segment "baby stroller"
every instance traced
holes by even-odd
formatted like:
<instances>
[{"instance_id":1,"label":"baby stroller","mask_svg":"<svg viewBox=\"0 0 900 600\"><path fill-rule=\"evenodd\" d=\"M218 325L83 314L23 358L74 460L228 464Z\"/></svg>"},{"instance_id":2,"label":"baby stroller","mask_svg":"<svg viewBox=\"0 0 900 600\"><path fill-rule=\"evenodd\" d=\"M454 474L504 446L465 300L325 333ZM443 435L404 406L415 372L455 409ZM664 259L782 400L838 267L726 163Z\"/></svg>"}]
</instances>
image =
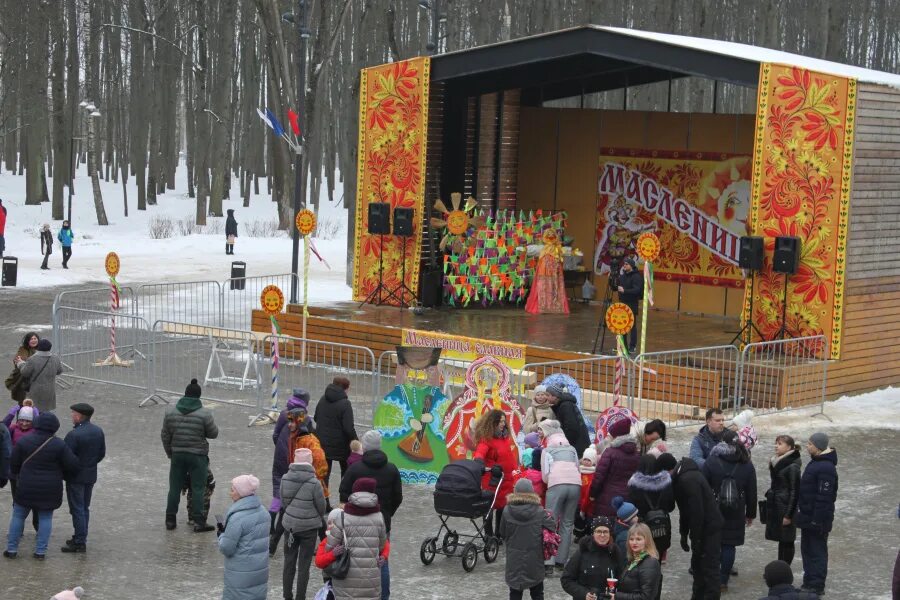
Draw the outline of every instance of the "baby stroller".
<instances>
[{"instance_id":1,"label":"baby stroller","mask_svg":"<svg viewBox=\"0 0 900 600\"><path fill-rule=\"evenodd\" d=\"M481 480L485 470L483 462L472 460L461 460L449 464L443 468L436 483L434 495L435 509L442 523L436 536L425 539L420 547L420 558L424 565L432 564L436 554L461 557L464 570L469 573L476 567L479 552L483 552L485 560L490 564L497 559L499 548L498 538L485 534L486 525L492 517L497 495L504 476L499 469L493 470L490 485L494 488L493 492L482 490ZM475 529L475 534L461 533L449 526L448 521L451 517L468 518Z\"/></svg>"}]
</instances>

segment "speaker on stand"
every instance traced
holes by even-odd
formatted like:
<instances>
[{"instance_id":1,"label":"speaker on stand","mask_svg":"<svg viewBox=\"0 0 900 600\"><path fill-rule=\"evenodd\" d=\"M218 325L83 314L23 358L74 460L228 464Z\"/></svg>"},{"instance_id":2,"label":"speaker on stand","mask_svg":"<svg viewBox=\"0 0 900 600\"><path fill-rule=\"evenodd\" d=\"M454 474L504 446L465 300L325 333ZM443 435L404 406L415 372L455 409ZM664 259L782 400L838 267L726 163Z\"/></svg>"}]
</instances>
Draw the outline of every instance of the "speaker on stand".
<instances>
[{"instance_id":1,"label":"speaker on stand","mask_svg":"<svg viewBox=\"0 0 900 600\"><path fill-rule=\"evenodd\" d=\"M772 341L787 338L797 337L787 328L786 320L787 304L787 289L789 277L797 272L800 263L801 241L799 237L793 236L775 237L775 245L773 257L773 272L784 274L784 284L783 288L781 326L771 339Z\"/></svg>"},{"instance_id":2,"label":"speaker on stand","mask_svg":"<svg viewBox=\"0 0 900 600\"><path fill-rule=\"evenodd\" d=\"M414 215L414 210L411 208L398 207L394 209L393 232L394 235L402 238L402 260L400 284L390 291L386 299L395 299L401 309L405 306L405 300L407 295L411 296L412 300L415 301L417 295L406 284L405 280L407 256L407 243L409 239L413 234L414 227L413 223Z\"/></svg>"},{"instance_id":3,"label":"speaker on stand","mask_svg":"<svg viewBox=\"0 0 900 600\"><path fill-rule=\"evenodd\" d=\"M387 297L391 295L384 296L387 290L383 283L383 258L384 250L383 245L384 235L390 233L390 225L389 221L390 209L390 203L373 202L368 204L367 221L367 232L372 235L379 235L379 256L378 285L372 291L359 305L360 307L364 304L382 305Z\"/></svg>"},{"instance_id":4,"label":"speaker on stand","mask_svg":"<svg viewBox=\"0 0 900 600\"><path fill-rule=\"evenodd\" d=\"M742 236L740 240L739 253L739 267L749 272L750 282L750 301L749 312L746 322L731 341L731 345L740 339L742 344L752 343L754 331L761 341L765 338L753 322L755 279L756 273L762 269L764 253L764 241L762 237L756 236Z\"/></svg>"}]
</instances>

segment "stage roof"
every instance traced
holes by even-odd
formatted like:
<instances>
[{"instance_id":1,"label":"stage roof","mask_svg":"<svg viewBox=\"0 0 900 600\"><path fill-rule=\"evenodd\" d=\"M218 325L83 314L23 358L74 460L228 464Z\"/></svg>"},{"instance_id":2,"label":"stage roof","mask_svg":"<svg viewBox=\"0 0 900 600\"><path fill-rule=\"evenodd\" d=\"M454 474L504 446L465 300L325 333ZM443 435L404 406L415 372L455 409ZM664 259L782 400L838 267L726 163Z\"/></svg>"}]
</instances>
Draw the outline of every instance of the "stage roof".
<instances>
[{"instance_id":1,"label":"stage roof","mask_svg":"<svg viewBox=\"0 0 900 600\"><path fill-rule=\"evenodd\" d=\"M794 65L814 70L900 88L900 75L871 70L780 51L730 42L620 28L587 25L433 56L431 66L431 80L445 83L473 95L509 89L523 89L523 99L548 100L657 82L689 76L701 77L748 87L757 87L760 62L770 62Z\"/></svg>"}]
</instances>

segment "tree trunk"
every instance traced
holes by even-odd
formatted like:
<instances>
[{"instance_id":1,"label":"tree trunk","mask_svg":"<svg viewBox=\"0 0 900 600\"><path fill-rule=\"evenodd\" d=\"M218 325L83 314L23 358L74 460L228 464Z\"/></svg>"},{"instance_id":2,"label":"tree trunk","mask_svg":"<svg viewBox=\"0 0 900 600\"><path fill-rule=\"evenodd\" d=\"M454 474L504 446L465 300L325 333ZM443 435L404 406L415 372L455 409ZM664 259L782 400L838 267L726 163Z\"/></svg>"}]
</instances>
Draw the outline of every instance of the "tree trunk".
<instances>
[{"instance_id":1,"label":"tree trunk","mask_svg":"<svg viewBox=\"0 0 900 600\"><path fill-rule=\"evenodd\" d=\"M52 17L52 64L51 81L53 116L53 134L54 156L53 166L52 217L56 221L64 218L63 189L66 183L69 170L68 165L68 131L66 127L65 110L66 103L64 74L65 68L65 54L66 50L64 14L63 10L54 10Z\"/></svg>"},{"instance_id":2,"label":"tree trunk","mask_svg":"<svg viewBox=\"0 0 900 600\"><path fill-rule=\"evenodd\" d=\"M95 124L95 117L89 117L88 164L92 185L93 195L98 225L103 226L107 226L108 222L103 202L98 173L98 166L96 160L95 145L96 141Z\"/></svg>"}]
</instances>

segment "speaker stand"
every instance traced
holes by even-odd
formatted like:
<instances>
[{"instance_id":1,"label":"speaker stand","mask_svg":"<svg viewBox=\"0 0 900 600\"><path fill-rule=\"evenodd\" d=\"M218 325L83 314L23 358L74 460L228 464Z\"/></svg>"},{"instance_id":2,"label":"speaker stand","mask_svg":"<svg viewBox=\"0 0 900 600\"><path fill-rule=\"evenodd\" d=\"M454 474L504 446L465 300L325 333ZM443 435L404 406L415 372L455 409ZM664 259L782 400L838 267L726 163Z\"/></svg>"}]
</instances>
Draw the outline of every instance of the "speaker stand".
<instances>
[{"instance_id":1,"label":"speaker stand","mask_svg":"<svg viewBox=\"0 0 900 600\"><path fill-rule=\"evenodd\" d=\"M730 344L734 345L737 340L741 340L741 344L750 344L753 340L753 333L755 333L761 341L766 340L753 321L754 299L754 286L756 271L750 268L750 302L748 319L744 325L731 341ZM746 334L746 341L744 338Z\"/></svg>"},{"instance_id":2,"label":"speaker stand","mask_svg":"<svg viewBox=\"0 0 900 600\"><path fill-rule=\"evenodd\" d=\"M787 303L787 291L789 275L790 274L784 273L784 281L782 301L782 305L781 326L769 341L774 341L782 339L791 339L797 337L787 327L786 323Z\"/></svg>"},{"instance_id":3,"label":"speaker stand","mask_svg":"<svg viewBox=\"0 0 900 600\"><path fill-rule=\"evenodd\" d=\"M382 293L387 292L387 290L383 283L383 258L384 248L383 244L384 234L379 234L379 250L380 248L379 258L378 285L372 291L358 306L359 309L365 304L372 304L378 306L384 304L385 300Z\"/></svg>"},{"instance_id":4,"label":"speaker stand","mask_svg":"<svg viewBox=\"0 0 900 600\"><path fill-rule=\"evenodd\" d=\"M402 236L403 242L402 251L401 282L394 289L390 291L385 299L385 303L392 298L396 300L400 309L404 308L404 301L407 293L415 300L417 295L407 286L405 282L407 255L406 253L408 236Z\"/></svg>"}]
</instances>

